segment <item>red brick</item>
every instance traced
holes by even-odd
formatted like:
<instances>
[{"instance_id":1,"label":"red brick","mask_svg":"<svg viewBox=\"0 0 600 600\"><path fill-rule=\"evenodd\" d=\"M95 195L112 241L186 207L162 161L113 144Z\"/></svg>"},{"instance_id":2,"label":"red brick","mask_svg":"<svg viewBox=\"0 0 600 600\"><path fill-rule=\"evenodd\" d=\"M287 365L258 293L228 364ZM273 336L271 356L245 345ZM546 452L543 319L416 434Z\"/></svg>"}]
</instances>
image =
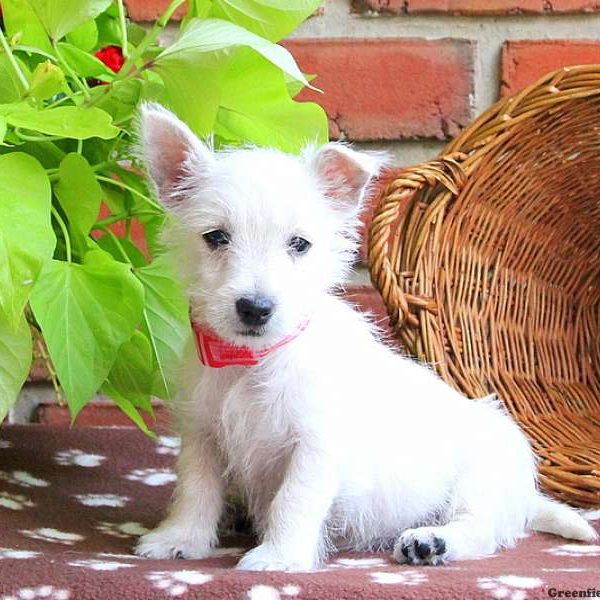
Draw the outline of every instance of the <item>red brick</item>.
<instances>
[{"instance_id":1,"label":"red brick","mask_svg":"<svg viewBox=\"0 0 600 600\"><path fill-rule=\"evenodd\" d=\"M518 91L550 72L566 66L581 64L595 64L600 63L600 42L596 41L576 40L535 40L531 41L511 41L505 43L502 55L502 84L501 93L505 96Z\"/></svg>"},{"instance_id":2,"label":"red brick","mask_svg":"<svg viewBox=\"0 0 600 600\"><path fill-rule=\"evenodd\" d=\"M125 0L129 16L136 21L154 21L165 11L171 0ZM185 4L177 10L173 19L181 19L185 13L186 9L186 4ZM316 16L324 14L324 7L319 7L314 14Z\"/></svg>"},{"instance_id":3,"label":"red brick","mask_svg":"<svg viewBox=\"0 0 600 600\"><path fill-rule=\"evenodd\" d=\"M77 417L73 425L77 427L110 426L136 426L116 405L109 401L92 401L84 407ZM71 417L67 406L54 403L42 403L37 408L34 421L41 424L66 427L71 427ZM150 428L164 428L169 427L170 419L167 409L162 402L153 402L156 420L144 414L144 420Z\"/></svg>"},{"instance_id":4,"label":"red brick","mask_svg":"<svg viewBox=\"0 0 600 600\"><path fill-rule=\"evenodd\" d=\"M544 14L560 14L582 12L594 12L600 10L600 0L595 0L353 0L352 9L357 12L362 12L367 10L397 14L402 13L444 13L474 15L535 13Z\"/></svg>"},{"instance_id":5,"label":"red brick","mask_svg":"<svg viewBox=\"0 0 600 600\"><path fill-rule=\"evenodd\" d=\"M164 12L170 3L170 0L125 0L126 5L129 17L136 21L154 21ZM177 10L173 18L176 19L181 19L187 9L185 4Z\"/></svg>"},{"instance_id":6,"label":"red brick","mask_svg":"<svg viewBox=\"0 0 600 600\"><path fill-rule=\"evenodd\" d=\"M303 71L318 75L312 83L322 90L323 94L306 89L299 96L299 100L313 100L323 105L329 117L331 137L345 137L355 140L385 140L422 137L444 139L454 136L471 118L470 96L472 92L473 46L468 40L380 39L310 39L288 40L284 44L294 55Z\"/></svg>"}]
</instances>

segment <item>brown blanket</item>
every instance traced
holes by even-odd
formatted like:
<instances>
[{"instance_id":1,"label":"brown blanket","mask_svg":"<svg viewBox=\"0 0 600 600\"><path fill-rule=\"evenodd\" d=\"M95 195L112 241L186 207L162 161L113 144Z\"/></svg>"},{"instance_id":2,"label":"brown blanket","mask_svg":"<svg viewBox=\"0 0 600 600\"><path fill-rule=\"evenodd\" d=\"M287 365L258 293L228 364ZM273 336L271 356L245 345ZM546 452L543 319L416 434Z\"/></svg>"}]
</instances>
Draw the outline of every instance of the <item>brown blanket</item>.
<instances>
[{"instance_id":1,"label":"brown blanket","mask_svg":"<svg viewBox=\"0 0 600 600\"><path fill-rule=\"evenodd\" d=\"M61 429L42 426L8 426L0 429L0 600L65 599L241 598L252 600L271 600L291 598L397 598L504 598L511 600L556 597L553 593L582 591L595 587L600 598L600 546L575 543L545 535L530 535L515 548L481 560L455 563L445 567L406 567L392 563L386 554L347 554L332 556L325 567L314 573L247 573L233 569L242 551L251 542L246 538L226 538L214 557L203 561L162 561L139 559L130 553L137 536L158 522L171 493L174 477L172 466L178 450L177 439L164 435L157 444L130 428ZM600 519L600 510L590 516Z\"/></svg>"}]
</instances>

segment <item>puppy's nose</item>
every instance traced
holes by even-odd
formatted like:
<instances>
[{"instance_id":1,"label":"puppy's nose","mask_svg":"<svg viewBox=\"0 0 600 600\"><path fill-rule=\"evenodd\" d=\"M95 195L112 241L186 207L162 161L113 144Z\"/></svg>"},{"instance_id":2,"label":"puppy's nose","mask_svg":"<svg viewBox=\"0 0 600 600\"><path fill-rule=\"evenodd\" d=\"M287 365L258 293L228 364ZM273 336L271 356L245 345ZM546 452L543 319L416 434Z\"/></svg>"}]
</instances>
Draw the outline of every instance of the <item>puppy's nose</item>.
<instances>
[{"instance_id":1,"label":"puppy's nose","mask_svg":"<svg viewBox=\"0 0 600 600\"><path fill-rule=\"evenodd\" d=\"M247 325L252 326L260 326L266 324L272 316L274 308L274 302L268 298L261 295L256 297L242 297L236 301L236 310L242 322Z\"/></svg>"}]
</instances>

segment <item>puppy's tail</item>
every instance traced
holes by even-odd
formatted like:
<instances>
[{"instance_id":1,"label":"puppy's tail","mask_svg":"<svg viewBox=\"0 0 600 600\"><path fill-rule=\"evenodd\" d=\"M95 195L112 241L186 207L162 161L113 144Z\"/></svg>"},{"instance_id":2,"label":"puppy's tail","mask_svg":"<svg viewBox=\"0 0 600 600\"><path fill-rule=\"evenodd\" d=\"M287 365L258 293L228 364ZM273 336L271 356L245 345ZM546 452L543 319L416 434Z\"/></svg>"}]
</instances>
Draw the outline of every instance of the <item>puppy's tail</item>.
<instances>
[{"instance_id":1,"label":"puppy's tail","mask_svg":"<svg viewBox=\"0 0 600 600\"><path fill-rule=\"evenodd\" d=\"M530 527L536 531L549 533L560 536L565 538L589 542L598 540L599 535L584 517L574 509L566 505L541 496L539 496L534 511L534 515L530 522Z\"/></svg>"}]
</instances>

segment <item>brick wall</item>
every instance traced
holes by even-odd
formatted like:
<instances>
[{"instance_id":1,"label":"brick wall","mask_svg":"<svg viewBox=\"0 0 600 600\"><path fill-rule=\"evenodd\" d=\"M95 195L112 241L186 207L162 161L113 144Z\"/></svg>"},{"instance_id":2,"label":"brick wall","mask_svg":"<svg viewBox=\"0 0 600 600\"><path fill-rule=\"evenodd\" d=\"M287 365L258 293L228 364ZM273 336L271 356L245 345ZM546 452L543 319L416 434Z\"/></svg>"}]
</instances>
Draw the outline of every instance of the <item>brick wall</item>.
<instances>
[{"instance_id":1,"label":"brick wall","mask_svg":"<svg viewBox=\"0 0 600 600\"><path fill-rule=\"evenodd\" d=\"M318 100L329 112L331 136L350 140L364 147L389 150L400 164L405 165L434 157L450 138L501 95L516 91L546 72L568 64L600 62L600 0L325 0L324 7L284 43L294 54L304 71L318 74L315 83L325 94L305 91L300 98ZM167 4L167 0L126 0L131 16L137 20L154 19Z\"/></svg>"},{"instance_id":2,"label":"brick wall","mask_svg":"<svg viewBox=\"0 0 600 600\"><path fill-rule=\"evenodd\" d=\"M324 7L284 43L294 54L305 72L318 74L314 82L324 93L304 91L301 98L318 100L329 113L331 136L350 140L360 147L388 151L394 156L396 164L405 166L434 158L452 136L501 96L515 92L549 71L566 65L600 62L600 0L325 0ZM139 21L156 19L169 0L126 0L130 16ZM373 306L383 319L382 305L368 285L349 291L361 304ZM356 283L369 284L365 268L357 268L355 276ZM176 33L173 27L165 37L165 44Z\"/></svg>"}]
</instances>

